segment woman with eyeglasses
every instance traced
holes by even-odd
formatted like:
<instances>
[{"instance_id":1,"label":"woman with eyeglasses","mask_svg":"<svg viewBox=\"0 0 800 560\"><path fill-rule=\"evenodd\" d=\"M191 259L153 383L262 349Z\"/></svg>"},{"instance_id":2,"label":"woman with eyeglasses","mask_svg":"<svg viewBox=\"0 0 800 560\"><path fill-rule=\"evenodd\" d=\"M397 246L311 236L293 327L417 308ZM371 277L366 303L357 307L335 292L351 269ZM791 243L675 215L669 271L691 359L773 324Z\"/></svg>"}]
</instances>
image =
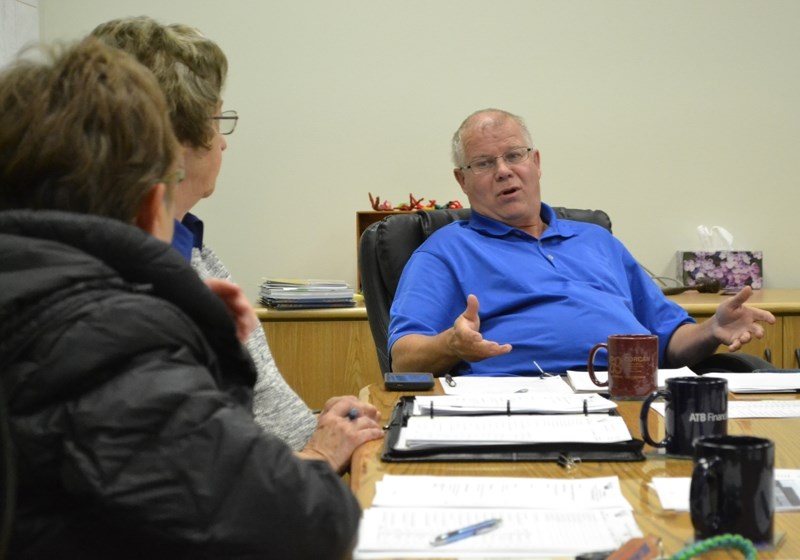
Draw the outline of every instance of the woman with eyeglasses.
<instances>
[{"instance_id":1,"label":"woman with eyeglasses","mask_svg":"<svg viewBox=\"0 0 800 560\"><path fill-rule=\"evenodd\" d=\"M91 34L131 54L154 73L166 97L175 134L182 147L184 178L175 190L175 232L172 245L187 258L201 278L230 280L231 276L221 259L203 241L203 223L190 211L198 201L213 194L224 151L227 147L226 136L234 131L239 118L235 111L223 109L221 94L227 71L227 60L221 48L194 28L180 24L162 25L147 16L114 20L100 25ZM285 442L300 458L326 461L340 475L349 465L352 453L361 442L382 437L377 409L353 396L334 397L329 399L321 413L316 416L284 380L270 352L263 329L259 323L245 343L259 373L254 387L253 408L255 420L270 437L276 436ZM305 508L307 517L315 517L314 504L295 504L290 507L286 503L277 505L271 516L292 515L293 510ZM283 474L292 477L291 473L275 474L283 468L276 463L276 472L263 473L271 484L279 484ZM350 424L341 424L342 410ZM295 531L302 533L304 524L301 520ZM343 510L348 516L347 504L342 504ZM271 521L265 519L265 531ZM338 538L332 534L322 538ZM236 477L235 470L227 475ZM312 540L320 537L309 535Z\"/></svg>"},{"instance_id":2,"label":"woman with eyeglasses","mask_svg":"<svg viewBox=\"0 0 800 560\"><path fill-rule=\"evenodd\" d=\"M228 67L227 58L219 46L192 27L178 24L163 25L148 17L115 19L98 26L92 33L106 42L130 53L154 73L166 96L175 133L183 148L184 179L177 187L175 197L175 232L172 245L185 256L203 279L212 278L231 279L231 275L223 262L203 240L203 222L189 211L202 199L213 194L222 162L222 156L227 147L226 137L234 131L238 121L237 111L223 110L222 93ZM257 366L259 374L254 393L254 414L257 422L267 431L278 436L296 450L303 449L317 426L317 418L295 392L289 387L280 373L270 352L263 329L259 324L247 341L246 345Z\"/></svg>"}]
</instances>

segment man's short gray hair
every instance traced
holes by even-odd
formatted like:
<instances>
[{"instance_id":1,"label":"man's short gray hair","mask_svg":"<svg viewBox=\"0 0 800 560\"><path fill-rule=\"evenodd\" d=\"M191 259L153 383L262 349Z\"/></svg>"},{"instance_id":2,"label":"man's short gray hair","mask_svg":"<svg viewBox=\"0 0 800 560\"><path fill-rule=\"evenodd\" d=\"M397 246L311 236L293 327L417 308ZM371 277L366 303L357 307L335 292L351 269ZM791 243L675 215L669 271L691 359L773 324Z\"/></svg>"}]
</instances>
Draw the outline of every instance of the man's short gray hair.
<instances>
[{"instance_id":1,"label":"man's short gray hair","mask_svg":"<svg viewBox=\"0 0 800 560\"><path fill-rule=\"evenodd\" d=\"M456 168L465 166L464 155L463 135L469 130L479 127L483 129L501 125L504 122L509 119L515 121L520 127L523 132L528 147L533 148L533 144L530 133L523 119L515 114L500 109L488 108L474 112L465 119L453 136L452 141L452 160ZM478 117L484 117L478 125Z\"/></svg>"}]
</instances>

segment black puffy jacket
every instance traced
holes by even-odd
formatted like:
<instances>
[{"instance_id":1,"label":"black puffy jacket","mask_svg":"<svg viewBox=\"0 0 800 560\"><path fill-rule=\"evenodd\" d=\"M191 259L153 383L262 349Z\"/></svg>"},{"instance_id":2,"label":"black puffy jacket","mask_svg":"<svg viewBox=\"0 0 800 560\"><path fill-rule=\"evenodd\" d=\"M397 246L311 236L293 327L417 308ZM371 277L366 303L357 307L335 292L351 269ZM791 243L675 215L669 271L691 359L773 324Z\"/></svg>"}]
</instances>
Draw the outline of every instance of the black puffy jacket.
<instances>
[{"instance_id":1,"label":"black puffy jacket","mask_svg":"<svg viewBox=\"0 0 800 560\"><path fill-rule=\"evenodd\" d=\"M354 545L360 511L352 494L325 462L297 460L290 448L278 439L264 434L251 418L250 401L255 372L246 351L238 342L227 310L172 248L129 225L98 217L49 211L0 211L0 376L8 402L17 469L17 502L10 558L339 558Z\"/></svg>"}]
</instances>

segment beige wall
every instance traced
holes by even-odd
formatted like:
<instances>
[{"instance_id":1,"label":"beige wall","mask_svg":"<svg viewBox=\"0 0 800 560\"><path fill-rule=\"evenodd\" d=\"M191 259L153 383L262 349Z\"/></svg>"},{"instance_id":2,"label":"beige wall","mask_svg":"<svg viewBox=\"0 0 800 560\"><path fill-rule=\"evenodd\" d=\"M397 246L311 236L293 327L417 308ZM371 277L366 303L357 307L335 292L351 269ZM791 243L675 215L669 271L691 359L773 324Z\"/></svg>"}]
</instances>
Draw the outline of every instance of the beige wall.
<instances>
[{"instance_id":1,"label":"beige wall","mask_svg":"<svg viewBox=\"0 0 800 560\"><path fill-rule=\"evenodd\" d=\"M38 41L39 35L38 0L0 0L0 68L11 61L19 50L26 45Z\"/></svg>"},{"instance_id":2,"label":"beige wall","mask_svg":"<svg viewBox=\"0 0 800 560\"><path fill-rule=\"evenodd\" d=\"M696 225L723 225L735 235L737 248L764 249L767 288L799 286L800 132L800 3L793 0L673 0L665 3L634 0L403 0L206 1L193 0L39 0L43 40L79 37L111 17L148 14L164 22L182 22L197 26L221 45L232 61L225 106L240 111L240 126L231 138L215 196L196 207L207 223L207 240L221 255L252 297L262 275L341 278L356 283L355 211L369 209L368 191L399 204L410 194L440 201L465 200L451 174L448 139L466 114L491 105L524 115L542 154L544 200L558 205L603 208L612 216L615 232L642 263L659 274L674 274L676 250L697 248Z\"/></svg>"}]
</instances>

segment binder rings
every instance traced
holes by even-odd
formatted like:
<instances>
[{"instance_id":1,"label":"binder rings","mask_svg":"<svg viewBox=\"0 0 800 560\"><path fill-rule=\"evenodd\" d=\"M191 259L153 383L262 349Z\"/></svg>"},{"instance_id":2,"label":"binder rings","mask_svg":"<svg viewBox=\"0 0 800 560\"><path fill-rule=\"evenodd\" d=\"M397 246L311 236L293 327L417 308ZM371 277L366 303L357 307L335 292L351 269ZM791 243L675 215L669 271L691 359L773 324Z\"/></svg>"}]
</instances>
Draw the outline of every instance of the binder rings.
<instances>
[{"instance_id":1,"label":"binder rings","mask_svg":"<svg viewBox=\"0 0 800 560\"><path fill-rule=\"evenodd\" d=\"M414 396L401 396L392 411L384 441L382 460L386 462L533 462L537 461L570 462L598 462L613 461L628 462L646 460L643 451L643 441L635 439L611 443L587 442L541 442L501 444L475 444L463 443L407 448L398 446L402 429L408 424L408 420L413 414ZM616 410L607 414L617 415Z\"/></svg>"}]
</instances>

